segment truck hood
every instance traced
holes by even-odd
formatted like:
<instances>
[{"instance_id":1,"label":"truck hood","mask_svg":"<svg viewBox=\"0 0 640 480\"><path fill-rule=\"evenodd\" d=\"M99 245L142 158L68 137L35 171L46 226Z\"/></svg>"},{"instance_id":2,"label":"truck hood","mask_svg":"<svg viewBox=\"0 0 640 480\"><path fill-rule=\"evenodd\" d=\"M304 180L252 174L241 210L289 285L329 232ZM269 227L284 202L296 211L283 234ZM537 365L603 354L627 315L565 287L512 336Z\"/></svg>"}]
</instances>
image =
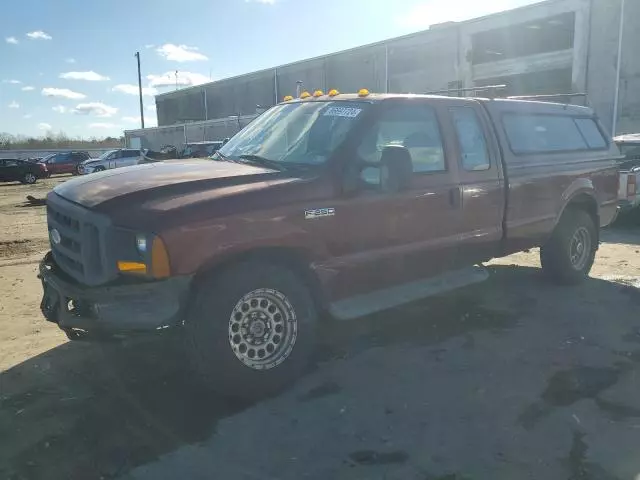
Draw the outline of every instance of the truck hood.
<instances>
[{"instance_id":1,"label":"truck hood","mask_svg":"<svg viewBox=\"0 0 640 480\"><path fill-rule=\"evenodd\" d=\"M61 184L54 188L55 193L79 205L92 208L116 199L123 200L123 197L144 196L145 198L170 195L177 196L197 191L264 180L269 177L276 176L279 172L252 166L226 162L203 160L193 161L173 161L165 163L156 163L119 168L75 178Z\"/></svg>"}]
</instances>

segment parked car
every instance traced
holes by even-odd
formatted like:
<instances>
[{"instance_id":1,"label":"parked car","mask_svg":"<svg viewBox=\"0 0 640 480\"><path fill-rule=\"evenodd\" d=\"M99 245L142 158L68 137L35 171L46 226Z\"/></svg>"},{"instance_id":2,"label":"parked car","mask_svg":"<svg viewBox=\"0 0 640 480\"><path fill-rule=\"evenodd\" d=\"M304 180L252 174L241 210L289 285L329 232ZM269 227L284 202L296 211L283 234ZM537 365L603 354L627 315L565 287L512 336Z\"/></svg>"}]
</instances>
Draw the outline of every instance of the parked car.
<instances>
[{"instance_id":1,"label":"parked car","mask_svg":"<svg viewBox=\"0 0 640 480\"><path fill-rule=\"evenodd\" d=\"M209 161L187 161L141 165L103 176L99 182L80 177L56 186L47 198L51 251L43 260L39 269L43 284L42 314L73 338L100 338L107 334L183 328L191 364L208 386L234 396L260 396L283 386L303 371L313 354L318 323L325 312L338 319L351 319L486 279L488 274L477 263L539 246L543 272L556 282L571 284L584 280L590 272L599 242L599 228L612 222L617 212L618 151L590 108L534 101L361 93L288 101L273 107L237 134Z\"/></svg>"},{"instance_id":2,"label":"parked car","mask_svg":"<svg viewBox=\"0 0 640 480\"><path fill-rule=\"evenodd\" d=\"M46 165L38 163L33 163L25 160L13 159L0 159L0 181L5 182L19 181L19 182L27 184L34 184L38 179L47 177L48 173Z\"/></svg>"},{"instance_id":3,"label":"parked car","mask_svg":"<svg viewBox=\"0 0 640 480\"><path fill-rule=\"evenodd\" d=\"M181 154L181 158L204 158L210 156L222 147L224 141L203 141L201 142L194 142L186 143Z\"/></svg>"},{"instance_id":4,"label":"parked car","mask_svg":"<svg viewBox=\"0 0 640 480\"><path fill-rule=\"evenodd\" d=\"M48 155L39 160L39 163L45 163L50 174L54 174L71 173L75 175L79 174L78 168L80 164L86 160L91 158L88 152L80 151L72 151L68 152L59 152Z\"/></svg>"},{"instance_id":5,"label":"parked car","mask_svg":"<svg viewBox=\"0 0 640 480\"><path fill-rule=\"evenodd\" d=\"M619 194L620 207L623 212L629 211L638 208L640 204L640 134L632 134L615 137L614 140L623 156L619 164L620 173Z\"/></svg>"},{"instance_id":6,"label":"parked car","mask_svg":"<svg viewBox=\"0 0 640 480\"><path fill-rule=\"evenodd\" d=\"M98 158L86 160L79 165L78 170L81 175L122 167L136 165L142 162L144 158L140 149L114 149L104 153Z\"/></svg>"}]
</instances>

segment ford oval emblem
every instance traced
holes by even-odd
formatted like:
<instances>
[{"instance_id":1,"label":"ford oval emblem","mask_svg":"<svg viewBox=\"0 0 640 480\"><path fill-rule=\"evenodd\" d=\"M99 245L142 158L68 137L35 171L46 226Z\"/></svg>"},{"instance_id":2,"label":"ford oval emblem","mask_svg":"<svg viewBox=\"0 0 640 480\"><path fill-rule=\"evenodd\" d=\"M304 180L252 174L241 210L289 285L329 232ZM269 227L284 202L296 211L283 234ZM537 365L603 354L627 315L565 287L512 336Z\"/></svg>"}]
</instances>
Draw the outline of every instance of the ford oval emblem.
<instances>
[{"instance_id":1,"label":"ford oval emblem","mask_svg":"<svg viewBox=\"0 0 640 480\"><path fill-rule=\"evenodd\" d=\"M58 230L54 228L50 232L50 237L53 244L58 245L61 241L61 236Z\"/></svg>"}]
</instances>

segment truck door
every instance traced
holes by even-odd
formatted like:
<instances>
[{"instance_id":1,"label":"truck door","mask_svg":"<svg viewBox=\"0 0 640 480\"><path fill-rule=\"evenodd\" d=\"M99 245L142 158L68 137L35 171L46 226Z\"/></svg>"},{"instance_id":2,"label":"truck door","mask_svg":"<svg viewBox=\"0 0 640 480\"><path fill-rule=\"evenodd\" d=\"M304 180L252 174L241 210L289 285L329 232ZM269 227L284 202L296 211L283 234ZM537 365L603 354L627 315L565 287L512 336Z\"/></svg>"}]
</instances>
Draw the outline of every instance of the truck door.
<instances>
[{"instance_id":1,"label":"truck door","mask_svg":"<svg viewBox=\"0 0 640 480\"><path fill-rule=\"evenodd\" d=\"M458 258L461 263L472 264L487 260L497 254L502 236L502 223L504 211L505 195L498 149L495 138L487 127L489 120L483 110L474 102L467 102L449 107L448 114L453 131L455 158L458 167L461 192L461 234L458 252Z\"/></svg>"},{"instance_id":2,"label":"truck door","mask_svg":"<svg viewBox=\"0 0 640 480\"><path fill-rule=\"evenodd\" d=\"M367 178L366 171L362 179L371 185L371 189L364 189L336 211L336 216L345 220L340 229L351 243L346 247L364 262L352 271L354 276L348 284L358 283L355 273L363 273L372 289L407 283L441 273L457 265L456 250L460 229L461 206L457 175L456 162L451 162L444 145L437 108L433 100L425 99L393 99L383 103L377 119L363 135L356 152L357 161L375 164L380 161L382 150L389 145L401 145L408 149L413 163L413 182L408 190L396 193L382 192L374 187L379 180L374 173Z\"/></svg>"}]
</instances>

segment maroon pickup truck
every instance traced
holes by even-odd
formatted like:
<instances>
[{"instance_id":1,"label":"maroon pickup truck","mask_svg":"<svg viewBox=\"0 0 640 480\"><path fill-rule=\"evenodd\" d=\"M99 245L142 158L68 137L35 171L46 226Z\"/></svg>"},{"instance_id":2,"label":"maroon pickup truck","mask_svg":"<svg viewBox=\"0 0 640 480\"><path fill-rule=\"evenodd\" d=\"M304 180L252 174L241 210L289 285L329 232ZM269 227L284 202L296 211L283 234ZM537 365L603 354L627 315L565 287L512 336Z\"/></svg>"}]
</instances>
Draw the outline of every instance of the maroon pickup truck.
<instances>
[{"instance_id":1,"label":"maroon pickup truck","mask_svg":"<svg viewBox=\"0 0 640 480\"><path fill-rule=\"evenodd\" d=\"M617 149L589 108L533 101L384 94L337 94L286 101L269 109L230 140L211 159L141 165L75 179L57 186L46 200L51 249L39 267L44 291L41 308L47 319L58 324L71 339L181 327L194 368L211 387L231 395L250 396L275 390L295 378L304 368L314 349L317 322L328 314L339 319L351 319L481 280L487 274L475 264L540 245L543 272L560 283L576 283L588 276L599 242L599 229L613 221L618 201Z\"/></svg>"}]
</instances>

